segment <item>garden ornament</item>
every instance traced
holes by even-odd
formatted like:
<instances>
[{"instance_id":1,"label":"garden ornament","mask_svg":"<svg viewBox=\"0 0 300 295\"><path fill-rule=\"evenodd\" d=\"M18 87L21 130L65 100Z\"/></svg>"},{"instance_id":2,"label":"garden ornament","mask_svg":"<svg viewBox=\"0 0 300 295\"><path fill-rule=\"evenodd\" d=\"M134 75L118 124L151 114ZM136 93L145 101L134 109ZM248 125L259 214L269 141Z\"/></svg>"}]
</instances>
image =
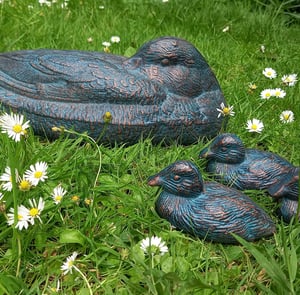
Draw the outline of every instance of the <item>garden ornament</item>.
<instances>
[{"instance_id":1,"label":"garden ornament","mask_svg":"<svg viewBox=\"0 0 300 295\"><path fill-rule=\"evenodd\" d=\"M97 140L101 134L101 142L134 144L142 137L151 137L155 143L160 142L190 144L195 142L201 137L214 137L221 128L223 118L218 118L217 109L225 100L216 77L203 57L191 43L175 37L162 37L145 43L131 58L106 53L68 50L30 50L0 53L0 99L3 109L25 114L37 135L45 135L51 139L58 136L52 130L52 126L68 128L80 132L86 132Z\"/></svg>"},{"instance_id":2,"label":"garden ornament","mask_svg":"<svg viewBox=\"0 0 300 295\"><path fill-rule=\"evenodd\" d=\"M208 172L212 173L217 180L241 190L251 189L262 190L268 190L269 194L275 199L279 201L286 198L291 200L293 203L287 202L282 203L282 215L285 220L290 220L290 216L294 215L294 208L298 205L299 186L298 182L299 176L299 167L295 167L289 162L276 154L269 152L256 149L245 148L244 144L238 136L234 134L225 133L219 135L211 142L209 146L201 151L199 157L208 159L207 166ZM292 211L288 213L289 207Z\"/></svg>"},{"instance_id":3,"label":"garden ornament","mask_svg":"<svg viewBox=\"0 0 300 295\"><path fill-rule=\"evenodd\" d=\"M149 186L161 186L162 190L155 204L156 211L160 217L166 219L176 228L197 237L216 242L225 243L236 243L233 233L249 241L253 241L265 237L272 235L275 231L275 225L266 212L262 209L243 193L239 191L216 182L203 182L201 174L195 165L189 161L177 161L148 179Z\"/></svg>"}]
</instances>

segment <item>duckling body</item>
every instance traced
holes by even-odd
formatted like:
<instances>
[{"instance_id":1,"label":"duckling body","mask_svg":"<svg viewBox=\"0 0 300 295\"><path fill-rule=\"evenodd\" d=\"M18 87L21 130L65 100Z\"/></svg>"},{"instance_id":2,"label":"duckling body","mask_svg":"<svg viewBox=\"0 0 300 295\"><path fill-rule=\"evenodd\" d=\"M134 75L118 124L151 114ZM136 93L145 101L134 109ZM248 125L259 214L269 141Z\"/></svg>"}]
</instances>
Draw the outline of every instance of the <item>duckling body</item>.
<instances>
[{"instance_id":1,"label":"duckling body","mask_svg":"<svg viewBox=\"0 0 300 295\"><path fill-rule=\"evenodd\" d=\"M283 158L271 152L245 148L243 143L239 137L234 134L225 133L219 135L213 140L209 146L201 151L199 157L208 159L207 166L207 170L214 175L216 179L230 186L243 190L249 189L264 190L268 190L269 194L275 199L286 198L298 202L299 187L297 177L299 178L299 169ZM287 209L282 211L288 216L292 215L287 213ZM285 219L289 219L287 216Z\"/></svg>"},{"instance_id":2,"label":"duckling body","mask_svg":"<svg viewBox=\"0 0 300 295\"><path fill-rule=\"evenodd\" d=\"M290 222L292 217L296 216L298 211L299 195L299 173L300 167L296 167L286 175L279 181L273 185L268 188L268 193L275 198L281 199L281 203L278 212L279 216L282 217L285 222ZM298 217L300 220L300 213L298 213Z\"/></svg>"},{"instance_id":3,"label":"duckling body","mask_svg":"<svg viewBox=\"0 0 300 295\"><path fill-rule=\"evenodd\" d=\"M152 186L161 186L163 190L159 196L155 204L155 208L159 216L169 221L172 225L181 230L195 236L216 242L227 243L236 243L235 239L230 233L236 234L249 241L253 241L265 237L272 235L275 231L275 225L267 214L247 196L236 190L225 186L216 182L203 182L200 172L194 164L188 161L179 161L172 164L157 174L149 178L148 184Z\"/></svg>"},{"instance_id":4,"label":"duckling body","mask_svg":"<svg viewBox=\"0 0 300 295\"><path fill-rule=\"evenodd\" d=\"M50 137L56 137L50 129L54 126L62 126L82 132L87 131L91 137L98 138L105 125L107 129L102 138L103 142L132 144L138 141L142 135L145 137L151 135L156 143L166 139L166 142L178 141L184 144L196 142L200 136L213 136L221 127L222 119L217 117L217 107L225 101L218 82L203 57L195 47L187 41L173 37L162 37L144 44L136 54L130 58L105 53L81 51L53 50L27 50L0 54L0 101L3 108L25 113L36 133ZM102 118L109 111L112 120L108 123Z\"/></svg>"}]
</instances>

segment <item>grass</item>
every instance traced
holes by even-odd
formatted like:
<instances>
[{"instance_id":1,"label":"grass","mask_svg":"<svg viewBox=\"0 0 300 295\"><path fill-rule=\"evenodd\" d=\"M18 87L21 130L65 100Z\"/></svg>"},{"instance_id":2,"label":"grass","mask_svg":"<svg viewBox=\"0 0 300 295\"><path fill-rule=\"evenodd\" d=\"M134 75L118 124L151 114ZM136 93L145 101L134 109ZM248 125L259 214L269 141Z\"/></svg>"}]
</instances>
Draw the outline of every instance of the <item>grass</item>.
<instances>
[{"instance_id":1,"label":"grass","mask_svg":"<svg viewBox=\"0 0 300 295\"><path fill-rule=\"evenodd\" d=\"M147 186L146 179L177 159L189 159L197 163L203 172L205 162L198 160L198 153L206 143L200 140L196 145L186 146L175 145L167 146L153 145L148 138L130 147L107 147L95 144L84 134L71 139L67 133L52 143L30 132L27 139L17 144L8 139L6 134L0 134L0 170L2 174L7 164L14 164L21 174L32 164L42 160L48 163L48 180L27 192L21 192L16 188L14 194L18 204L26 203L28 199L43 197L47 203L41 217L43 223L36 222L26 230L18 231L7 225L5 214L13 205L13 197L5 191L5 204L1 203L0 228L0 294L54 294L59 280L60 294L300 294L299 248L300 226L297 219L286 225L275 216L276 204L270 200L264 192L247 191L248 195L260 204L277 223L277 232L274 237L254 243L241 242L239 246L215 244L200 240L172 229L168 223L157 216L154 210L154 203L159 191ZM0 6L0 51L41 48L103 50L102 42L115 35L120 36L121 42L110 47L112 54L131 55L145 42L158 36L172 35L184 38L194 44L205 57L216 74L228 104L234 106L235 116L230 118L226 131L238 134L247 146L273 151L299 166L300 159L299 120L299 82L293 87L284 87L287 94L284 99L272 98L266 102L258 98L261 91L266 88L282 87L280 79L284 74L299 73L299 44L300 38L299 21L294 12L295 1L284 1L284 5L276 1L230 1L192 0L188 2L171 0L164 4L161 0L69 1L68 8L62 9L58 3L48 7L32 0L5 0ZM164 256L156 255L151 258L140 251L139 242L146 237L155 235L161 237L170 250ZM74 265L81 271L63 276L60 267L74 251L79 253ZM251 134L245 128L246 120L257 118L264 122L265 128L261 134ZM68 191L60 205L55 205L50 197L52 191L59 183ZM282 110L293 110L296 121L284 125L278 120ZM278 77L272 81L264 77L261 70L270 66L277 71ZM250 92L248 83L256 83L257 89ZM265 46L265 53L260 51L261 44ZM73 196L78 196L80 201L74 201ZM221 31L228 26L228 32ZM86 41L91 37L93 42Z\"/></svg>"}]
</instances>

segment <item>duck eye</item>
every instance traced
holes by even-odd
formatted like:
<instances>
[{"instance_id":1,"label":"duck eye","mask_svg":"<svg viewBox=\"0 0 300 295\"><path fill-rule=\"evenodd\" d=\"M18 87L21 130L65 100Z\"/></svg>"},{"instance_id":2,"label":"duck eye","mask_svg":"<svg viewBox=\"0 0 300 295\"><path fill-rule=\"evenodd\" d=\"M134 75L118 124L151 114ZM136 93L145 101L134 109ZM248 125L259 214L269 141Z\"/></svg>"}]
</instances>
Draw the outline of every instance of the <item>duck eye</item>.
<instances>
[{"instance_id":1,"label":"duck eye","mask_svg":"<svg viewBox=\"0 0 300 295\"><path fill-rule=\"evenodd\" d=\"M161 65L164 66L168 66L170 63L169 59L165 58L161 60Z\"/></svg>"},{"instance_id":2,"label":"duck eye","mask_svg":"<svg viewBox=\"0 0 300 295\"><path fill-rule=\"evenodd\" d=\"M181 177L178 175L174 175L174 179L175 181L179 181Z\"/></svg>"}]
</instances>

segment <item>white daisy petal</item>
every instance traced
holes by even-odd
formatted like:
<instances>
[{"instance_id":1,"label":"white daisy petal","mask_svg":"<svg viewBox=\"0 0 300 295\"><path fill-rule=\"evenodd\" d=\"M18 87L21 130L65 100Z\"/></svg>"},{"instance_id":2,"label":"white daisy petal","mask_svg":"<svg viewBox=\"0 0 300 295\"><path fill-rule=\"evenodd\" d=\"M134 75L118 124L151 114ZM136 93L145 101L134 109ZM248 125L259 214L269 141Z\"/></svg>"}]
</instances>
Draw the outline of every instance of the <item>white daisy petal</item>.
<instances>
[{"instance_id":1,"label":"white daisy petal","mask_svg":"<svg viewBox=\"0 0 300 295\"><path fill-rule=\"evenodd\" d=\"M294 113L292 111L288 110L284 111L280 114L280 121L283 123L290 123L294 121Z\"/></svg>"},{"instance_id":2,"label":"white daisy petal","mask_svg":"<svg viewBox=\"0 0 300 295\"><path fill-rule=\"evenodd\" d=\"M24 117L23 115L13 114L10 115L6 113L4 113L4 114L0 116L0 126L2 130L2 133L6 133L10 139L11 138L17 142L21 140L21 136L23 136L27 134L26 128L27 130L29 127L29 121L24 122Z\"/></svg>"},{"instance_id":3,"label":"white daisy petal","mask_svg":"<svg viewBox=\"0 0 300 295\"><path fill-rule=\"evenodd\" d=\"M63 196L68 192L62 188L61 185L57 185L59 186L55 187L53 191L51 196L53 199L55 204L57 204L61 203Z\"/></svg>"},{"instance_id":4,"label":"white daisy petal","mask_svg":"<svg viewBox=\"0 0 300 295\"><path fill-rule=\"evenodd\" d=\"M24 178L32 183L32 185L36 186L40 181L44 182L48 177L47 174L47 170L48 166L46 162L37 162L36 164L32 165L31 164L29 169L25 171Z\"/></svg>"},{"instance_id":5,"label":"white daisy petal","mask_svg":"<svg viewBox=\"0 0 300 295\"><path fill-rule=\"evenodd\" d=\"M248 119L247 124L246 129L250 132L252 132L261 133L264 127L264 124L260 120L253 118L255 119L249 120Z\"/></svg>"},{"instance_id":6,"label":"white daisy petal","mask_svg":"<svg viewBox=\"0 0 300 295\"><path fill-rule=\"evenodd\" d=\"M263 73L264 76L270 79L273 79L277 77L277 74L275 70L271 68L265 68L262 73Z\"/></svg>"},{"instance_id":7,"label":"white daisy petal","mask_svg":"<svg viewBox=\"0 0 300 295\"><path fill-rule=\"evenodd\" d=\"M283 84L289 86L294 86L298 80L297 79L297 74L291 74L287 75L284 75L281 80L282 80Z\"/></svg>"},{"instance_id":8,"label":"white daisy petal","mask_svg":"<svg viewBox=\"0 0 300 295\"><path fill-rule=\"evenodd\" d=\"M165 243L160 237L158 237L154 236L150 238L148 237L142 240L140 244L140 248L147 254L149 253L153 255L158 252L159 252L160 255L164 255L167 251L168 253L168 248Z\"/></svg>"},{"instance_id":9,"label":"white daisy petal","mask_svg":"<svg viewBox=\"0 0 300 295\"><path fill-rule=\"evenodd\" d=\"M61 271L62 270L64 275L65 275L70 272L72 275L72 271L74 267L74 263L78 254L77 252L73 252L73 254L66 259L66 263L65 261L61 267Z\"/></svg>"},{"instance_id":10,"label":"white daisy petal","mask_svg":"<svg viewBox=\"0 0 300 295\"><path fill-rule=\"evenodd\" d=\"M22 205L17 207L19 208L17 209L18 213L18 221L15 227L22 231L23 228L27 229L30 223L31 223L30 219L29 210L24 206ZM14 223L14 208L9 209L9 213L7 213L8 221L7 220L8 225L13 225Z\"/></svg>"}]
</instances>

